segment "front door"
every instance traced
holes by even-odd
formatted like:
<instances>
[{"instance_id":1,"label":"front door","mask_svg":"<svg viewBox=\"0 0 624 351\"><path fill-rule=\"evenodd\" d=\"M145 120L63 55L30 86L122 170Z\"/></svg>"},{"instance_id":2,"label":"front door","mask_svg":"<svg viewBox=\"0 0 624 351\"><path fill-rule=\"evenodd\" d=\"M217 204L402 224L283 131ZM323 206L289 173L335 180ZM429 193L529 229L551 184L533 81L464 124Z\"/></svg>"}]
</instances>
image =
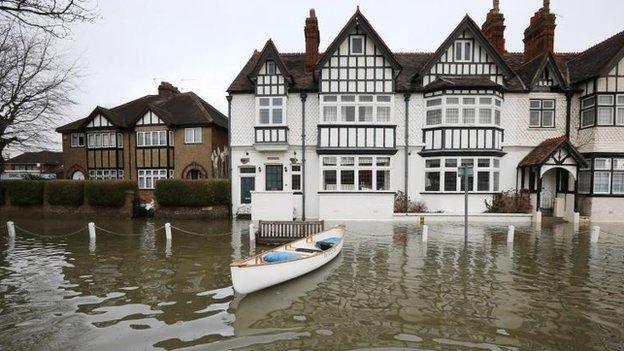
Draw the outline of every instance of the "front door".
<instances>
[{"instance_id":1,"label":"front door","mask_svg":"<svg viewBox=\"0 0 624 351\"><path fill-rule=\"evenodd\" d=\"M251 202L251 191L255 191L255 177L241 177L241 203L246 204L252 203Z\"/></svg>"}]
</instances>

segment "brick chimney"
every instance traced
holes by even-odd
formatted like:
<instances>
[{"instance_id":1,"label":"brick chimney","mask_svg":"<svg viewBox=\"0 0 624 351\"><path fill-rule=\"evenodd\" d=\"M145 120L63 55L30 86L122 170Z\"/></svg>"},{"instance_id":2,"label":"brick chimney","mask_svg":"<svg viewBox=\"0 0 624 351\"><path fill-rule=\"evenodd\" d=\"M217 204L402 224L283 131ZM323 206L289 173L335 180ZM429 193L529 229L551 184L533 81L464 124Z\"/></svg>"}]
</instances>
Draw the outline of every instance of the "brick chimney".
<instances>
[{"instance_id":1,"label":"brick chimney","mask_svg":"<svg viewBox=\"0 0 624 351\"><path fill-rule=\"evenodd\" d=\"M158 95L161 97L169 97L174 95L180 93L180 92L177 87L173 86L171 83L162 81L158 88Z\"/></svg>"},{"instance_id":2,"label":"brick chimney","mask_svg":"<svg viewBox=\"0 0 624 351\"><path fill-rule=\"evenodd\" d=\"M493 7L488 13L485 21L482 26L482 30L485 36L490 42L497 51L502 54L506 52L505 48L505 44L504 31L506 27L504 24L505 17L500 11L499 4L499 0L493 0Z\"/></svg>"},{"instance_id":3,"label":"brick chimney","mask_svg":"<svg viewBox=\"0 0 624 351\"><path fill-rule=\"evenodd\" d=\"M320 36L318 24L314 9L310 9L309 16L306 20L304 29L306 49L305 52L305 68L307 72L312 72L317 62L319 54L318 50L320 42Z\"/></svg>"},{"instance_id":4,"label":"brick chimney","mask_svg":"<svg viewBox=\"0 0 624 351\"><path fill-rule=\"evenodd\" d=\"M526 62L545 52L554 52L554 46L556 21L555 14L550 12L550 0L544 0L543 7L535 13L533 17L531 18L529 27L524 31L524 45L525 43L524 56Z\"/></svg>"}]
</instances>

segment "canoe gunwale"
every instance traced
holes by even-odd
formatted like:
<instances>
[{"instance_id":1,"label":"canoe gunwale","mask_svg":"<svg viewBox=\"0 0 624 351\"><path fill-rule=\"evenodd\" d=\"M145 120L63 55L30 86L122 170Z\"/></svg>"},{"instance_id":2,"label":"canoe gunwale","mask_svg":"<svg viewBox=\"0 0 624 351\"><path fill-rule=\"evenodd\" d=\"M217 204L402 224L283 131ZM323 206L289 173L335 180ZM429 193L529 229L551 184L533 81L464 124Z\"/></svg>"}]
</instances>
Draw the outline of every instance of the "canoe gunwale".
<instances>
[{"instance_id":1,"label":"canoe gunwale","mask_svg":"<svg viewBox=\"0 0 624 351\"><path fill-rule=\"evenodd\" d=\"M338 225L324 231L314 234L312 234L294 241L281 245L270 250L265 251L245 259L232 262L229 267L244 268L249 268L263 266L268 266L291 263L297 262L316 257L322 254L330 253L332 252L343 243L346 236L346 230L344 225ZM284 251L290 251L287 247L301 241L306 241L313 238L315 236L336 229L338 229L342 231L341 241L328 250L322 251L294 260L278 262L264 262L261 257L267 253L281 250ZM256 261L253 263L245 263L250 261Z\"/></svg>"}]
</instances>

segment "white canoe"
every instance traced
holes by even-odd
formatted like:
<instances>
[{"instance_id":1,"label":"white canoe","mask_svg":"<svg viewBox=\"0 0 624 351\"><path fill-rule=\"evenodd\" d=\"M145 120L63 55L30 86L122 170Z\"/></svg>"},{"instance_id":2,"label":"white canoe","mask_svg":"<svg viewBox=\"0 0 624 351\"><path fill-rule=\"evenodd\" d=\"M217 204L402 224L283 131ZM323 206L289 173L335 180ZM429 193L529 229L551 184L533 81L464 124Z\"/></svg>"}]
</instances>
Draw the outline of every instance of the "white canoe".
<instances>
[{"instance_id":1,"label":"white canoe","mask_svg":"<svg viewBox=\"0 0 624 351\"><path fill-rule=\"evenodd\" d=\"M245 294L260 290L295 278L317 269L333 259L341 252L346 234L344 226L338 226L331 229L289 243L244 260L233 262L230 266L233 288L237 293ZM268 262L264 259L270 253L290 255L297 254L298 258L286 261L276 262ZM320 250L315 243L335 237L339 239L330 249ZM315 252L303 252L296 249L301 249Z\"/></svg>"}]
</instances>

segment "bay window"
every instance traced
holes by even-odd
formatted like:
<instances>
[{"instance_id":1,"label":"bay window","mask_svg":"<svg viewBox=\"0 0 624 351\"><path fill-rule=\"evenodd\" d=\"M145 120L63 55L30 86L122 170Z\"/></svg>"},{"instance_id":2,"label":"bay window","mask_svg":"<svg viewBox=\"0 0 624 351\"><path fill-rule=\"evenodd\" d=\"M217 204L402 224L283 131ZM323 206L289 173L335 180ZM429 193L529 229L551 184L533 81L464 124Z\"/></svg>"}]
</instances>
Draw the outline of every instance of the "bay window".
<instances>
[{"instance_id":1,"label":"bay window","mask_svg":"<svg viewBox=\"0 0 624 351\"><path fill-rule=\"evenodd\" d=\"M323 156L321 166L322 190L327 191L342 191L346 192L359 191L365 192L378 191L390 191L390 156Z\"/></svg>"},{"instance_id":2,"label":"bay window","mask_svg":"<svg viewBox=\"0 0 624 351\"><path fill-rule=\"evenodd\" d=\"M609 94L607 93L602 94L594 94L581 99L580 127L582 128L596 126L624 126L624 95Z\"/></svg>"},{"instance_id":3,"label":"bay window","mask_svg":"<svg viewBox=\"0 0 624 351\"><path fill-rule=\"evenodd\" d=\"M500 98L491 96L469 96L465 97L459 96L437 96L426 99L426 116L425 125L430 126L443 124L452 125L457 125L461 124L468 125L500 125L501 121L501 111L502 101Z\"/></svg>"},{"instance_id":4,"label":"bay window","mask_svg":"<svg viewBox=\"0 0 624 351\"><path fill-rule=\"evenodd\" d=\"M486 157L468 158L447 157L445 158L434 158L425 160L425 192L454 193L463 192L465 187L463 177L458 177L458 166L470 166L474 167L473 177L468 177L467 187L469 192L496 192L500 191L500 161L498 158Z\"/></svg>"},{"instance_id":5,"label":"bay window","mask_svg":"<svg viewBox=\"0 0 624 351\"><path fill-rule=\"evenodd\" d=\"M590 167L584 169L580 169L578 173L577 190L578 194L615 195L620 196L624 195L624 154L617 157L608 157L597 155L592 158L586 157Z\"/></svg>"},{"instance_id":6,"label":"bay window","mask_svg":"<svg viewBox=\"0 0 624 351\"><path fill-rule=\"evenodd\" d=\"M258 97L256 105L257 105L257 120L259 125L282 125L286 123L285 118L285 97Z\"/></svg>"},{"instance_id":7,"label":"bay window","mask_svg":"<svg viewBox=\"0 0 624 351\"><path fill-rule=\"evenodd\" d=\"M320 120L324 123L364 123L368 124L379 123L389 123L392 119L392 95L323 95L321 98L321 109L322 115Z\"/></svg>"}]
</instances>

